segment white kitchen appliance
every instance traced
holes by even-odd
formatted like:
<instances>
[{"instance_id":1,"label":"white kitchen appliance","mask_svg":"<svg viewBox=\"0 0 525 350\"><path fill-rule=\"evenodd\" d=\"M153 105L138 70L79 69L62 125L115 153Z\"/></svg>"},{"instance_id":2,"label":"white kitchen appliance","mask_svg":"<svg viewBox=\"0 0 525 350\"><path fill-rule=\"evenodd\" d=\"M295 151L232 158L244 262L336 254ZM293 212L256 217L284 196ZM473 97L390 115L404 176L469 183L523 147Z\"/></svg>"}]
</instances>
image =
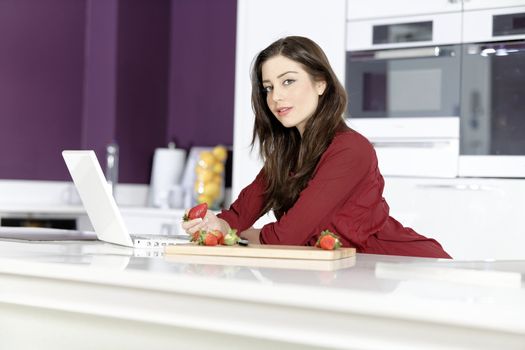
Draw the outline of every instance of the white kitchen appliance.
<instances>
[{"instance_id":1,"label":"white kitchen appliance","mask_svg":"<svg viewBox=\"0 0 525 350\"><path fill-rule=\"evenodd\" d=\"M459 175L467 177L490 177L525 178L525 7L512 7L508 8L473 11L465 11L463 17L462 93L460 139Z\"/></svg>"},{"instance_id":2,"label":"white kitchen appliance","mask_svg":"<svg viewBox=\"0 0 525 350\"><path fill-rule=\"evenodd\" d=\"M461 28L461 12L410 17L388 18L347 22L346 88L349 98L348 125L362 133L374 144L379 160L380 169L384 175L455 177L458 171L460 108Z\"/></svg>"}]
</instances>

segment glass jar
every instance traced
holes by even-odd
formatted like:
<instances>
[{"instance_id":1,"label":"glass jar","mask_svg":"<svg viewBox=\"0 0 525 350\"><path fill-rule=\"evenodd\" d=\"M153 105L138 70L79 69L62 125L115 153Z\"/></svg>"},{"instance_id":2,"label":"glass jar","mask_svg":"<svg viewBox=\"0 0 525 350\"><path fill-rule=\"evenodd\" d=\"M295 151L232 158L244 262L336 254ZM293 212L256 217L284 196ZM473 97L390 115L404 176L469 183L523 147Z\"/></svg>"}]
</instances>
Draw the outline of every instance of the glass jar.
<instances>
[{"instance_id":1,"label":"glass jar","mask_svg":"<svg viewBox=\"0 0 525 350\"><path fill-rule=\"evenodd\" d=\"M200 152L198 161L196 162L195 171L194 196L194 201L199 204L202 203L207 203L209 208L213 210L219 210L224 199L225 186L224 183L224 173L225 163L227 156L227 149L223 146L219 145L210 150Z\"/></svg>"}]
</instances>

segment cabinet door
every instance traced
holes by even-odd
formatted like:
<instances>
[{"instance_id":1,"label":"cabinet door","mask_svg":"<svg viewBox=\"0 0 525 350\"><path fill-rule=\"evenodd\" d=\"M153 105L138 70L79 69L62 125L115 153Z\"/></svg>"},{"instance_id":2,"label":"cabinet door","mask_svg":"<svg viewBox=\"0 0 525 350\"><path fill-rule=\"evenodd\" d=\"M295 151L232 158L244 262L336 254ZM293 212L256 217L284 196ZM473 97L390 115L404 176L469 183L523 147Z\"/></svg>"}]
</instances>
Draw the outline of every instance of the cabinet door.
<instances>
[{"instance_id":1,"label":"cabinet door","mask_svg":"<svg viewBox=\"0 0 525 350\"><path fill-rule=\"evenodd\" d=\"M463 9L466 10L482 9L497 8L505 7L520 6L525 6L525 0L463 0Z\"/></svg>"},{"instance_id":2,"label":"cabinet door","mask_svg":"<svg viewBox=\"0 0 525 350\"><path fill-rule=\"evenodd\" d=\"M348 0L347 7L347 20L358 20L372 18L407 16L412 16L417 15L461 11L462 5L460 0L428 0L424 1L418 0L398 0L394 1L390 0Z\"/></svg>"},{"instance_id":3,"label":"cabinet door","mask_svg":"<svg viewBox=\"0 0 525 350\"><path fill-rule=\"evenodd\" d=\"M427 180L412 178L385 178L386 182L384 195L391 208L391 215L404 225L411 227L421 234L437 239L455 259L525 259L525 221L524 217L525 207L525 180L469 179L437 179Z\"/></svg>"}]
</instances>

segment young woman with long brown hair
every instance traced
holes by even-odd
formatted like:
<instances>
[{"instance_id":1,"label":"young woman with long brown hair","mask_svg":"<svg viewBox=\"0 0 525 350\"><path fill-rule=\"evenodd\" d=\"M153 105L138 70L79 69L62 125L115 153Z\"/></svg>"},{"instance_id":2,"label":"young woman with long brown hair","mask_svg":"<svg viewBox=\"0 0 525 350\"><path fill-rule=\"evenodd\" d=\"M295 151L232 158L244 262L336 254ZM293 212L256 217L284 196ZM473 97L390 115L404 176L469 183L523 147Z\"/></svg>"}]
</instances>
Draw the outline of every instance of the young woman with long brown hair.
<instances>
[{"instance_id":1,"label":"young woman with long brown hair","mask_svg":"<svg viewBox=\"0 0 525 350\"><path fill-rule=\"evenodd\" d=\"M229 228L235 228L251 242L267 244L314 245L324 229L337 233L344 247L355 247L359 253L367 253L450 258L437 241L420 235L410 228L405 228L389 215L389 208L382 195L384 183L373 147L367 139L347 126L343 117L347 102L346 93L333 71L322 49L310 39L291 35L276 41L258 54L252 68L252 105L255 115L255 122L252 143L258 142L264 166L252 183L242 190L238 198L230 207L216 216L208 211L204 220L196 219L183 223L182 227L190 234L201 229L218 229L226 233ZM251 226L262 216L273 209L277 221L256 229Z\"/></svg>"}]
</instances>

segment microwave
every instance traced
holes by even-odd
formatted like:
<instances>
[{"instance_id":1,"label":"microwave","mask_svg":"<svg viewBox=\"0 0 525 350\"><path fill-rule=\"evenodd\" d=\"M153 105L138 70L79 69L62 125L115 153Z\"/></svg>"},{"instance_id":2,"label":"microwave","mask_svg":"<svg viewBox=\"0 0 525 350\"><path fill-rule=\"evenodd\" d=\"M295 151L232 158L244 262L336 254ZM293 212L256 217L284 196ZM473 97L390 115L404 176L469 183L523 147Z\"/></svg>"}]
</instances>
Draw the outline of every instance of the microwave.
<instances>
[{"instance_id":1,"label":"microwave","mask_svg":"<svg viewBox=\"0 0 525 350\"><path fill-rule=\"evenodd\" d=\"M458 157L460 144L461 70L461 12L437 15L395 18L348 22L347 30L346 75L345 84L348 96L347 120L349 125L366 136L373 144L377 153L381 170L384 175L405 176L456 177L458 172Z\"/></svg>"}]
</instances>

